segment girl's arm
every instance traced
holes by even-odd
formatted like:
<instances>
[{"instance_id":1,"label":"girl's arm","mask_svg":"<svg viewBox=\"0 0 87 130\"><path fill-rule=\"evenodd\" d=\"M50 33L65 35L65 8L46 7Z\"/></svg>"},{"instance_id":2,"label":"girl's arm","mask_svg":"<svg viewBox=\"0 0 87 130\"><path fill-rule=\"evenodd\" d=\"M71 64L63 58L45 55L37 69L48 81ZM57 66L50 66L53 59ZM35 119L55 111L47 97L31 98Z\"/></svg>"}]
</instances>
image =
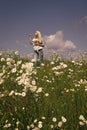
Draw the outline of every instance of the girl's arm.
<instances>
[{"instance_id":1,"label":"girl's arm","mask_svg":"<svg viewBox=\"0 0 87 130\"><path fill-rule=\"evenodd\" d=\"M31 45L32 43L32 35L29 35L29 41Z\"/></svg>"},{"instance_id":2,"label":"girl's arm","mask_svg":"<svg viewBox=\"0 0 87 130\"><path fill-rule=\"evenodd\" d=\"M40 39L42 38L38 39L39 45L40 46L44 47L44 44L42 39Z\"/></svg>"}]
</instances>

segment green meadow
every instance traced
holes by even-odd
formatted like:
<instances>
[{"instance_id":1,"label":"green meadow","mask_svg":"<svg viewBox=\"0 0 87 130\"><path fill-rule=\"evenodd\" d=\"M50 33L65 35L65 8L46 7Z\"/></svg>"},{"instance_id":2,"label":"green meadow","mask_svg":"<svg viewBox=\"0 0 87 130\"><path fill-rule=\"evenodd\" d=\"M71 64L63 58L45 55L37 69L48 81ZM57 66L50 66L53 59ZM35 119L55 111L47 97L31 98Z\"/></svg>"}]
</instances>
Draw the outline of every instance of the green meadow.
<instances>
[{"instance_id":1,"label":"green meadow","mask_svg":"<svg viewBox=\"0 0 87 130\"><path fill-rule=\"evenodd\" d=\"M0 56L0 130L87 130L87 61L85 60L73 61L75 60L67 60L61 59L57 57L51 60L46 60L42 63L36 68L33 67L33 63L30 60L18 57L16 53L14 54L16 55L12 56L4 57L1 53Z\"/></svg>"}]
</instances>

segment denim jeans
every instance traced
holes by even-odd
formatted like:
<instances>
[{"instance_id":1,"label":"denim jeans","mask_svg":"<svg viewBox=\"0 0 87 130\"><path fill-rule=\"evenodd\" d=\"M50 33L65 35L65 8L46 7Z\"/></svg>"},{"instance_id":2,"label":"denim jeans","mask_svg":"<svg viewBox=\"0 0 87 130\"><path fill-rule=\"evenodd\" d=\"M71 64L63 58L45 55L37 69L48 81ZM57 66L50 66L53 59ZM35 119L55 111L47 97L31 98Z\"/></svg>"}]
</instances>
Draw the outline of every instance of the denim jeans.
<instances>
[{"instance_id":1,"label":"denim jeans","mask_svg":"<svg viewBox=\"0 0 87 130\"><path fill-rule=\"evenodd\" d=\"M41 61L39 62L43 62L43 50L42 49L37 51L35 49L34 52L34 57L35 61L34 65L35 67L38 66L38 62Z\"/></svg>"}]
</instances>

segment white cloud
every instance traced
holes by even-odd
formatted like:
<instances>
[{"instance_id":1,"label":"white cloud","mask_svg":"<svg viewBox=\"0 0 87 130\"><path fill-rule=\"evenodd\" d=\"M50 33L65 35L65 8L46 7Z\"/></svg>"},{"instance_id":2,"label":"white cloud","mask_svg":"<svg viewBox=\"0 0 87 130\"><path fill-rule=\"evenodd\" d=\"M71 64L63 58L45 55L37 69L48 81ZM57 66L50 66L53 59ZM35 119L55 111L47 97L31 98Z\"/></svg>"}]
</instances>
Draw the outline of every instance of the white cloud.
<instances>
[{"instance_id":1,"label":"white cloud","mask_svg":"<svg viewBox=\"0 0 87 130\"><path fill-rule=\"evenodd\" d=\"M87 16L85 16L81 18L80 23L87 23Z\"/></svg>"},{"instance_id":2,"label":"white cloud","mask_svg":"<svg viewBox=\"0 0 87 130\"><path fill-rule=\"evenodd\" d=\"M68 49L75 49L76 47L74 43L72 41L66 40L65 42L65 46L64 47Z\"/></svg>"},{"instance_id":3,"label":"white cloud","mask_svg":"<svg viewBox=\"0 0 87 130\"><path fill-rule=\"evenodd\" d=\"M60 50L65 50L69 49L70 50L71 49L75 49L76 47L75 43L69 40L64 40L63 36L63 32L61 31L56 32L55 34L47 36L44 36L43 38L46 43L47 49Z\"/></svg>"}]
</instances>

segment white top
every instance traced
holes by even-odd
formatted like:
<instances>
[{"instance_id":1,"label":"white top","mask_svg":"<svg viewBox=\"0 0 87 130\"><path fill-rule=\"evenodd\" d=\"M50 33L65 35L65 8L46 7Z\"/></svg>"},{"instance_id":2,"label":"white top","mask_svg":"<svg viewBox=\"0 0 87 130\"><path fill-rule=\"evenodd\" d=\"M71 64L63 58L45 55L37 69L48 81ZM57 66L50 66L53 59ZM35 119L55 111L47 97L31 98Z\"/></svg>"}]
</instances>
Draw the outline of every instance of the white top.
<instances>
[{"instance_id":1,"label":"white top","mask_svg":"<svg viewBox=\"0 0 87 130\"><path fill-rule=\"evenodd\" d=\"M41 49L43 49L43 47L38 45L38 39L37 38L33 38L33 40L32 41L34 50L37 51ZM35 45L36 42L37 45Z\"/></svg>"}]
</instances>

